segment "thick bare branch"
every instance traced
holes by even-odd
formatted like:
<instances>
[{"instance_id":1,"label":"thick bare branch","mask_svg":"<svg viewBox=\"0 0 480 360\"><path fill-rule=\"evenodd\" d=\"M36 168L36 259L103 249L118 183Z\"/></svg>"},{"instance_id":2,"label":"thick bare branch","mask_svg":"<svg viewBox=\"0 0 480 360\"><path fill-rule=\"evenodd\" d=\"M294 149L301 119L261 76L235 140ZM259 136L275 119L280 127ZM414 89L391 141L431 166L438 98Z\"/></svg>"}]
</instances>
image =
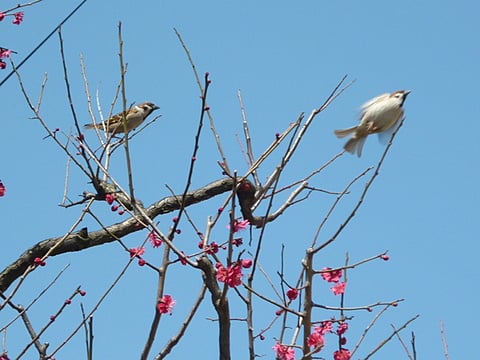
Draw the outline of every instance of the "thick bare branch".
<instances>
[{"instance_id":1,"label":"thick bare branch","mask_svg":"<svg viewBox=\"0 0 480 360\"><path fill-rule=\"evenodd\" d=\"M133 216L128 219L120 223L114 224L103 229L85 234L77 233L68 236L58 247L57 244L64 236L47 239L39 242L27 250L14 262L0 272L0 292L7 290L14 281L23 275L29 266L33 266L35 257L42 258L52 247L57 246L56 249L49 255L53 256L69 252L81 251L88 248L105 244L116 240L131 233L141 230L142 228L138 226L138 218ZM207 200L213 197L232 190L233 179L224 178L216 181L196 190L187 193L183 200L185 207ZM180 195L166 197L152 205L144 211L150 219L180 209L181 205L179 201Z\"/></svg>"}]
</instances>

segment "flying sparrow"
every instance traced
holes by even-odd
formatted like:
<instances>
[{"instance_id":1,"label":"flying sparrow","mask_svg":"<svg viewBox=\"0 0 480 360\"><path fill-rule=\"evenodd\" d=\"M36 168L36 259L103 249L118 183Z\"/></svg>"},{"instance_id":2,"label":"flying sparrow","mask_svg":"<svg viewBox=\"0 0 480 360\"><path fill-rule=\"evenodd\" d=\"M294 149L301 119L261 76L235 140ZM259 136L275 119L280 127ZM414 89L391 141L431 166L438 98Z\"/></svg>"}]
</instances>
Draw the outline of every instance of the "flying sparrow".
<instances>
[{"instance_id":1,"label":"flying sparrow","mask_svg":"<svg viewBox=\"0 0 480 360\"><path fill-rule=\"evenodd\" d=\"M105 131L113 134L124 133L125 129L123 122L124 114L125 113L126 124L127 132L131 131L140 125L154 110L158 109L160 108L153 103L149 102L145 102L134 106L128 110L124 112L115 115L104 121L100 123L96 123L86 124L85 127L87 129L91 129L95 128L105 130Z\"/></svg>"},{"instance_id":2,"label":"flying sparrow","mask_svg":"<svg viewBox=\"0 0 480 360\"><path fill-rule=\"evenodd\" d=\"M338 138L342 138L348 135L353 134L351 138L344 144L344 149L348 152L353 154L357 153L360 158L363 146L368 135L378 132L380 136L393 132L404 114L403 108L403 104L410 91L404 90L399 90L390 94L388 93L380 95L363 104L361 108L360 121L359 125L347 129L335 130L335 134Z\"/></svg>"}]
</instances>

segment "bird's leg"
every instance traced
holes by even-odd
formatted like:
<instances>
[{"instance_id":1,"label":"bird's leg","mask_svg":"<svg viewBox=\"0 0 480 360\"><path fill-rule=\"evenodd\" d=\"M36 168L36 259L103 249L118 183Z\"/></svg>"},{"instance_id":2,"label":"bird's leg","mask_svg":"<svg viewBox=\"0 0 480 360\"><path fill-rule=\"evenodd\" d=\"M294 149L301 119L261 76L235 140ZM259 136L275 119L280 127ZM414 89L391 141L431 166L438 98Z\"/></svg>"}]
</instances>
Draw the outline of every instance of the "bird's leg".
<instances>
[{"instance_id":1,"label":"bird's leg","mask_svg":"<svg viewBox=\"0 0 480 360\"><path fill-rule=\"evenodd\" d=\"M373 121L369 121L368 123L367 121L367 129L368 133L374 133L378 131L378 128Z\"/></svg>"}]
</instances>

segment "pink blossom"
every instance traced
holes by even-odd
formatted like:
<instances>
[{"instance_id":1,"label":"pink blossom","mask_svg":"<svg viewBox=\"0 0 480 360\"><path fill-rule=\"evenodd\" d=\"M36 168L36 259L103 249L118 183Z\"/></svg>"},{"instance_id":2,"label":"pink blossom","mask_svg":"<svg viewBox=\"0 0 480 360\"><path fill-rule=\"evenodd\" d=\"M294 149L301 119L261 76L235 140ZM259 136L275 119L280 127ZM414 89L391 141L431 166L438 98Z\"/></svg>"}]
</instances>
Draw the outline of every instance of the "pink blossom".
<instances>
[{"instance_id":1,"label":"pink blossom","mask_svg":"<svg viewBox=\"0 0 480 360\"><path fill-rule=\"evenodd\" d=\"M10 359L7 355L7 353L3 353L1 354L0 355L0 360L10 360Z\"/></svg>"},{"instance_id":2,"label":"pink blossom","mask_svg":"<svg viewBox=\"0 0 480 360\"><path fill-rule=\"evenodd\" d=\"M157 307L158 311L163 314L170 313L171 315L174 306L176 302L175 301L171 296L172 295L164 295L160 301L158 302Z\"/></svg>"},{"instance_id":3,"label":"pink blossom","mask_svg":"<svg viewBox=\"0 0 480 360\"><path fill-rule=\"evenodd\" d=\"M307 344L308 346L317 348L318 347L322 347L324 344L324 337L323 335L316 331L314 331L307 339Z\"/></svg>"},{"instance_id":4,"label":"pink blossom","mask_svg":"<svg viewBox=\"0 0 480 360\"><path fill-rule=\"evenodd\" d=\"M250 225L249 220L242 220L242 221L235 219L234 221L233 228L233 232L237 232L243 230L244 230Z\"/></svg>"},{"instance_id":5,"label":"pink blossom","mask_svg":"<svg viewBox=\"0 0 480 360\"><path fill-rule=\"evenodd\" d=\"M208 245L204 246L203 249L206 253L211 255L214 254L218 253L219 249L219 245L214 241Z\"/></svg>"},{"instance_id":6,"label":"pink blossom","mask_svg":"<svg viewBox=\"0 0 480 360\"><path fill-rule=\"evenodd\" d=\"M292 301L296 299L297 298L299 293L298 289L294 288L290 289L286 292L287 297Z\"/></svg>"},{"instance_id":7,"label":"pink blossom","mask_svg":"<svg viewBox=\"0 0 480 360\"><path fill-rule=\"evenodd\" d=\"M34 262L36 265L45 266L46 264L46 262L39 257L36 257L34 260Z\"/></svg>"},{"instance_id":8,"label":"pink blossom","mask_svg":"<svg viewBox=\"0 0 480 360\"><path fill-rule=\"evenodd\" d=\"M5 48L1 48L0 46L0 58L8 58L11 54L11 50Z\"/></svg>"},{"instance_id":9,"label":"pink blossom","mask_svg":"<svg viewBox=\"0 0 480 360\"><path fill-rule=\"evenodd\" d=\"M242 283L241 277L242 279L241 266L236 263L232 263L229 267L225 268L222 264L216 264L217 272L216 276L218 281L226 283L230 287L236 287Z\"/></svg>"},{"instance_id":10,"label":"pink blossom","mask_svg":"<svg viewBox=\"0 0 480 360\"><path fill-rule=\"evenodd\" d=\"M183 251L181 251L182 255L181 257L179 256L180 263L183 265L186 265L187 264L187 260L188 256L187 257Z\"/></svg>"},{"instance_id":11,"label":"pink blossom","mask_svg":"<svg viewBox=\"0 0 480 360\"><path fill-rule=\"evenodd\" d=\"M334 285L334 286L330 288L334 294L335 295L339 295L344 293L345 292L346 282L341 282L343 283L338 283Z\"/></svg>"},{"instance_id":12,"label":"pink blossom","mask_svg":"<svg viewBox=\"0 0 480 360\"><path fill-rule=\"evenodd\" d=\"M339 325L336 332L339 335L343 335L348 329L348 323L346 322L344 322L340 324Z\"/></svg>"},{"instance_id":13,"label":"pink blossom","mask_svg":"<svg viewBox=\"0 0 480 360\"><path fill-rule=\"evenodd\" d=\"M112 205L115 199L115 195L110 193L106 194L105 193L105 198L106 202L110 205Z\"/></svg>"},{"instance_id":14,"label":"pink blossom","mask_svg":"<svg viewBox=\"0 0 480 360\"><path fill-rule=\"evenodd\" d=\"M5 13L4 13L0 11L0 21L2 21L5 17ZM1 358L0 356L0 360L3 360Z\"/></svg>"},{"instance_id":15,"label":"pink blossom","mask_svg":"<svg viewBox=\"0 0 480 360\"><path fill-rule=\"evenodd\" d=\"M295 353L293 348L278 342L273 346L273 348L276 353L276 359L281 360L294 360L295 358Z\"/></svg>"},{"instance_id":16,"label":"pink blossom","mask_svg":"<svg viewBox=\"0 0 480 360\"><path fill-rule=\"evenodd\" d=\"M243 243L243 239L241 238L236 238L232 240L232 244L238 247L242 245Z\"/></svg>"},{"instance_id":17,"label":"pink blossom","mask_svg":"<svg viewBox=\"0 0 480 360\"><path fill-rule=\"evenodd\" d=\"M18 12L16 13L15 14L15 19L11 22L14 24L18 25L23 21L24 13L22 12Z\"/></svg>"},{"instance_id":18,"label":"pink blossom","mask_svg":"<svg viewBox=\"0 0 480 360\"><path fill-rule=\"evenodd\" d=\"M322 273L321 274L322 278L328 282L338 282L342 276L342 270L331 270L331 268L327 267L326 267L322 269Z\"/></svg>"},{"instance_id":19,"label":"pink blossom","mask_svg":"<svg viewBox=\"0 0 480 360\"><path fill-rule=\"evenodd\" d=\"M349 350L347 349L343 349L343 348L334 352L334 360L349 360L351 359L351 355Z\"/></svg>"},{"instance_id":20,"label":"pink blossom","mask_svg":"<svg viewBox=\"0 0 480 360\"><path fill-rule=\"evenodd\" d=\"M0 60L0 69L2 69L2 70L6 68L7 64L2 60Z\"/></svg>"},{"instance_id":21,"label":"pink blossom","mask_svg":"<svg viewBox=\"0 0 480 360\"><path fill-rule=\"evenodd\" d=\"M156 248L160 247L162 245L162 241L158 235L155 232L151 231L148 236L148 238L153 247Z\"/></svg>"},{"instance_id":22,"label":"pink blossom","mask_svg":"<svg viewBox=\"0 0 480 360\"><path fill-rule=\"evenodd\" d=\"M139 247L137 248L133 248L129 249L130 257L132 258L134 257L143 255L145 252L145 248L143 247Z\"/></svg>"},{"instance_id":23,"label":"pink blossom","mask_svg":"<svg viewBox=\"0 0 480 360\"><path fill-rule=\"evenodd\" d=\"M6 189L5 185L0 181L0 197L3 197L5 195Z\"/></svg>"},{"instance_id":24,"label":"pink blossom","mask_svg":"<svg viewBox=\"0 0 480 360\"><path fill-rule=\"evenodd\" d=\"M332 332L333 328L332 323L331 321L323 321L319 327L315 327L315 331L321 334L322 335L324 335L329 332Z\"/></svg>"},{"instance_id":25,"label":"pink blossom","mask_svg":"<svg viewBox=\"0 0 480 360\"><path fill-rule=\"evenodd\" d=\"M250 268L252 266L252 262L253 263L251 259L244 259L242 260L241 261L241 266L244 268Z\"/></svg>"}]
</instances>

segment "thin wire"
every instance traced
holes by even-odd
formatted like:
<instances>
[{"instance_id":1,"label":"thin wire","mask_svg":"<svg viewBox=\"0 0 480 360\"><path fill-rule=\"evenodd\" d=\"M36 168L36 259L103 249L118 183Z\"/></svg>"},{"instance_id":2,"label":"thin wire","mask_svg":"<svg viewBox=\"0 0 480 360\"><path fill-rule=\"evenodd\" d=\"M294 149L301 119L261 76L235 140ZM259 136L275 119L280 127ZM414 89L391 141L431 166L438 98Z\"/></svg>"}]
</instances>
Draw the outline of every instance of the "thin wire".
<instances>
[{"instance_id":1,"label":"thin wire","mask_svg":"<svg viewBox=\"0 0 480 360\"><path fill-rule=\"evenodd\" d=\"M68 21L70 17L74 15L86 2L88 0L84 0L73 10L72 10L68 16L64 18L65 19L51 31L30 53L7 75L0 83L0 87L28 60L31 56L39 50L60 27Z\"/></svg>"}]
</instances>

